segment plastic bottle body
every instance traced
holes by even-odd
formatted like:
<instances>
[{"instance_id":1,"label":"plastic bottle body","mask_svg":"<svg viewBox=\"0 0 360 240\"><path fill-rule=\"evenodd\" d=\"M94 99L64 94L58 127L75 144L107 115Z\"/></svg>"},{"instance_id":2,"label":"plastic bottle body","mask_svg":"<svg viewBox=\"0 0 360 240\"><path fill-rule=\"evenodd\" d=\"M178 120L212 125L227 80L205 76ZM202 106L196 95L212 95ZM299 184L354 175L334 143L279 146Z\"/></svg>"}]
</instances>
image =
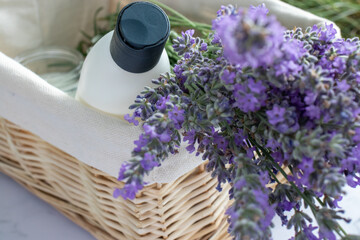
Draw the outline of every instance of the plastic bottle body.
<instances>
[{"instance_id":1,"label":"plastic bottle body","mask_svg":"<svg viewBox=\"0 0 360 240\"><path fill-rule=\"evenodd\" d=\"M151 80L159 77L161 73L170 72L170 64L165 48L163 51L159 61L155 67L148 71L143 73L131 73L119 67L114 61L110 52L110 44L113 33L112 30L97 42L90 51L84 62L81 72L78 88L76 95L76 99L94 108L106 113L122 117L126 114L131 113L129 106L133 104L137 96L143 91L145 86L154 86L151 81Z\"/></svg>"}]
</instances>

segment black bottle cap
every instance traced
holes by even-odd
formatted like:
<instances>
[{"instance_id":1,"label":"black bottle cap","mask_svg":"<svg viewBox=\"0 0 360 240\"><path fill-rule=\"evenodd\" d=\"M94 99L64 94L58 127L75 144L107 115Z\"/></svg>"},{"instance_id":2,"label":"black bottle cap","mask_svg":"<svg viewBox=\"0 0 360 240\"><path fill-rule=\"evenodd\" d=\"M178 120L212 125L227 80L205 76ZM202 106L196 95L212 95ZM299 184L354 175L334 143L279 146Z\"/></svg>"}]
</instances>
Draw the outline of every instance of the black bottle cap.
<instances>
[{"instance_id":1,"label":"black bottle cap","mask_svg":"<svg viewBox=\"0 0 360 240\"><path fill-rule=\"evenodd\" d=\"M154 4L147 2L134 2L126 6L120 11L110 45L110 52L113 59L119 67L127 71L135 73L141 73L151 70L158 62L162 53L170 31L170 25L169 20L165 12L161 8Z\"/></svg>"}]
</instances>

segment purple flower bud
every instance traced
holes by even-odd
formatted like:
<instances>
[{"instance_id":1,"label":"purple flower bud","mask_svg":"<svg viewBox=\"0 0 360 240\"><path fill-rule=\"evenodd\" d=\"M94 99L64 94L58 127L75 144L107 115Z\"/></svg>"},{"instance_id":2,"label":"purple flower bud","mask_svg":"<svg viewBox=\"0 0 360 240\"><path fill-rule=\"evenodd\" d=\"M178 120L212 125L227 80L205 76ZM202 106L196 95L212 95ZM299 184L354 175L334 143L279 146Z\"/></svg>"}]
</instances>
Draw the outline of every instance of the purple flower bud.
<instances>
[{"instance_id":1,"label":"purple flower bud","mask_svg":"<svg viewBox=\"0 0 360 240\"><path fill-rule=\"evenodd\" d=\"M207 43L202 43L200 47L200 51L207 51Z\"/></svg>"},{"instance_id":2,"label":"purple flower bud","mask_svg":"<svg viewBox=\"0 0 360 240\"><path fill-rule=\"evenodd\" d=\"M314 105L309 105L311 106L306 107L306 115L311 119L320 119L321 111L322 110L318 107Z\"/></svg>"},{"instance_id":3,"label":"purple flower bud","mask_svg":"<svg viewBox=\"0 0 360 240\"><path fill-rule=\"evenodd\" d=\"M136 152L140 152L142 148L146 146L148 142L148 138L146 138L144 134L141 134L139 137L139 139L134 141L134 143L136 146L136 148L134 148L135 153Z\"/></svg>"},{"instance_id":4,"label":"purple flower bud","mask_svg":"<svg viewBox=\"0 0 360 240\"><path fill-rule=\"evenodd\" d=\"M130 164L128 163L123 163L121 167L119 172L118 181L121 181L125 179L126 178L125 173L129 168L130 170Z\"/></svg>"},{"instance_id":5,"label":"purple flower bud","mask_svg":"<svg viewBox=\"0 0 360 240\"><path fill-rule=\"evenodd\" d=\"M138 122L135 118L135 115L131 116L128 114L127 113L124 117L124 119L130 123L132 123L136 126L140 125L139 124L139 120Z\"/></svg>"},{"instance_id":6,"label":"purple flower bud","mask_svg":"<svg viewBox=\"0 0 360 240\"><path fill-rule=\"evenodd\" d=\"M146 124L144 124L143 129L144 127L145 134L149 136L150 138L151 139L156 137L159 135L156 132L156 128L157 127Z\"/></svg>"},{"instance_id":7,"label":"purple flower bud","mask_svg":"<svg viewBox=\"0 0 360 240\"><path fill-rule=\"evenodd\" d=\"M119 190L115 190L114 193L115 194L118 196L120 195L121 196L125 199L133 199L136 197L136 193L143 188L143 185L139 182L135 180L128 184L125 184L124 188L123 188Z\"/></svg>"},{"instance_id":8,"label":"purple flower bud","mask_svg":"<svg viewBox=\"0 0 360 240\"><path fill-rule=\"evenodd\" d=\"M224 56L233 64L238 64L243 67L249 66L255 68L262 66L267 66L273 63L275 59L281 56L280 46L283 41L283 33L284 29L273 16L269 17L266 16L267 11L262 7L254 8L250 12L241 11L236 15L229 15L221 17L218 21L214 21L213 28L220 38L224 49Z\"/></svg>"},{"instance_id":9,"label":"purple flower bud","mask_svg":"<svg viewBox=\"0 0 360 240\"><path fill-rule=\"evenodd\" d=\"M143 170L149 171L153 169L155 167L159 166L159 164L156 160L155 162L155 156L149 153L145 153L144 156L143 160L141 160L141 166L145 169Z\"/></svg>"},{"instance_id":10,"label":"purple flower bud","mask_svg":"<svg viewBox=\"0 0 360 240\"><path fill-rule=\"evenodd\" d=\"M284 121L284 117L286 110L286 109L281 107L277 105L275 105L272 110L265 111L268 117L269 121L272 125L275 125L279 123Z\"/></svg>"},{"instance_id":11,"label":"purple flower bud","mask_svg":"<svg viewBox=\"0 0 360 240\"><path fill-rule=\"evenodd\" d=\"M165 130L160 136L160 141L164 143L167 143L171 141L171 136L169 131Z\"/></svg>"},{"instance_id":12,"label":"purple flower bud","mask_svg":"<svg viewBox=\"0 0 360 240\"><path fill-rule=\"evenodd\" d=\"M343 80L343 81L337 83L337 88L341 91L345 92L349 90L350 89L350 85L346 82L348 81Z\"/></svg>"},{"instance_id":13,"label":"purple flower bud","mask_svg":"<svg viewBox=\"0 0 360 240\"><path fill-rule=\"evenodd\" d=\"M249 11L250 13L255 15L256 14L267 15L269 12L269 10L267 9L265 4L263 3L259 5L255 7L256 6L251 5L249 9Z\"/></svg>"},{"instance_id":14,"label":"purple flower bud","mask_svg":"<svg viewBox=\"0 0 360 240\"><path fill-rule=\"evenodd\" d=\"M182 32L182 36L185 37L185 34L189 35L191 37L194 35L195 31L194 29L189 29L184 32Z\"/></svg>"},{"instance_id":15,"label":"purple flower bud","mask_svg":"<svg viewBox=\"0 0 360 240\"><path fill-rule=\"evenodd\" d=\"M266 88L261 81L259 81L255 82L255 80L251 78L248 81L248 87L253 93L262 94L265 92Z\"/></svg>"},{"instance_id":16,"label":"purple flower bud","mask_svg":"<svg viewBox=\"0 0 360 240\"><path fill-rule=\"evenodd\" d=\"M234 82L234 81L236 74L235 72L231 72L227 69L225 69L222 74L221 76L221 80L225 82L223 83L229 84L233 84Z\"/></svg>"},{"instance_id":17,"label":"purple flower bud","mask_svg":"<svg viewBox=\"0 0 360 240\"><path fill-rule=\"evenodd\" d=\"M175 106L174 109L168 112L168 118L172 120L174 124L176 129L181 129L182 124L184 121L184 116L185 110L178 108L180 107Z\"/></svg>"},{"instance_id":18,"label":"purple flower bud","mask_svg":"<svg viewBox=\"0 0 360 240\"><path fill-rule=\"evenodd\" d=\"M322 41L329 42L335 39L335 38L337 31L334 27L333 24L327 25L329 24L325 24L325 27L326 29L320 32L320 37L318 38Z\"/></svg>"}]
</instances>

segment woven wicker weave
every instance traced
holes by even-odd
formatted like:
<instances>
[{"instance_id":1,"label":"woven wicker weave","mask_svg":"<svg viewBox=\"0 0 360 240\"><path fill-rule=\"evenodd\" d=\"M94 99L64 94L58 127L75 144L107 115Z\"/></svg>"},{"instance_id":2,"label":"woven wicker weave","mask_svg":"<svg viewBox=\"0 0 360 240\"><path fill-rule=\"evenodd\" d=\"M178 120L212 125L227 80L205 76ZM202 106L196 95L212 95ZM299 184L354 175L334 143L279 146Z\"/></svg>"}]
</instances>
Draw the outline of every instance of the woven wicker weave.
<instances>
[{"instance_id":1,"label":"woven wicker weave","mask_svg":"<svg viewBox=\"0 0 360 240\"><path fill-rule=\"evenodd\" d=\"M14 179L33 193L53 206L70 219L87 230L98 239L104 240L109 239L128 240L137 239L184 239L188 240L203 239L230 239L227 233L227 222L224 212L230 203L227 194L230 186L225 186L221 194L215 190L217 180L211 178L209 173L204 170L204 164L173 182L166 184L155 184L148 186L132 201L112 198L113 188L123 186L114 178L81 162L27 131L0 117L0 170Z\"/></svg>"}]
</instances>

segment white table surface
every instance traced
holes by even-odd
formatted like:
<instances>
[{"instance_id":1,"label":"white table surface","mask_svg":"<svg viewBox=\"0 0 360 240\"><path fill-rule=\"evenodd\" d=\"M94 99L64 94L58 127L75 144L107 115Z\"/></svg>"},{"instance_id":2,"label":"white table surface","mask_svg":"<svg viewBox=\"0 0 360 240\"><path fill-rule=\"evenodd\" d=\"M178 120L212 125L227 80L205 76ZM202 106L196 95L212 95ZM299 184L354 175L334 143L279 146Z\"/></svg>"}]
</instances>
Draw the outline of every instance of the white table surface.
<instances>
[{"instance_id":1,"label":"white table surface","mask_svg":"<svg viewBox=\"0 0 360 240\"><path fill-rule=\"evenodd\" d=\"M94 240L95 238L61 214L54 208L45 202L33 195L20 185L4 174L0 173L0 240Z\"/></svg>"},{"instance_id":2,"label":"white table surface","mask_svg":"<svg viewBox=\"0 0 360 240\"><path fill-rule=\"evenodd\" d=\"M94 238L84 230L69 220L52 207L33 195L6 175L0 173L0 240L78 240L93 240ZM339 205L344 208L346 212L346 216L354 219L350 224L342 224L343 228L349 233L360 235L360 189L349 189L347 195ZM287 240L292 236L292 232L283 228L278 217L275 221L275 227L272 232L275 240Z\"/></svg>"}]
</instances>

